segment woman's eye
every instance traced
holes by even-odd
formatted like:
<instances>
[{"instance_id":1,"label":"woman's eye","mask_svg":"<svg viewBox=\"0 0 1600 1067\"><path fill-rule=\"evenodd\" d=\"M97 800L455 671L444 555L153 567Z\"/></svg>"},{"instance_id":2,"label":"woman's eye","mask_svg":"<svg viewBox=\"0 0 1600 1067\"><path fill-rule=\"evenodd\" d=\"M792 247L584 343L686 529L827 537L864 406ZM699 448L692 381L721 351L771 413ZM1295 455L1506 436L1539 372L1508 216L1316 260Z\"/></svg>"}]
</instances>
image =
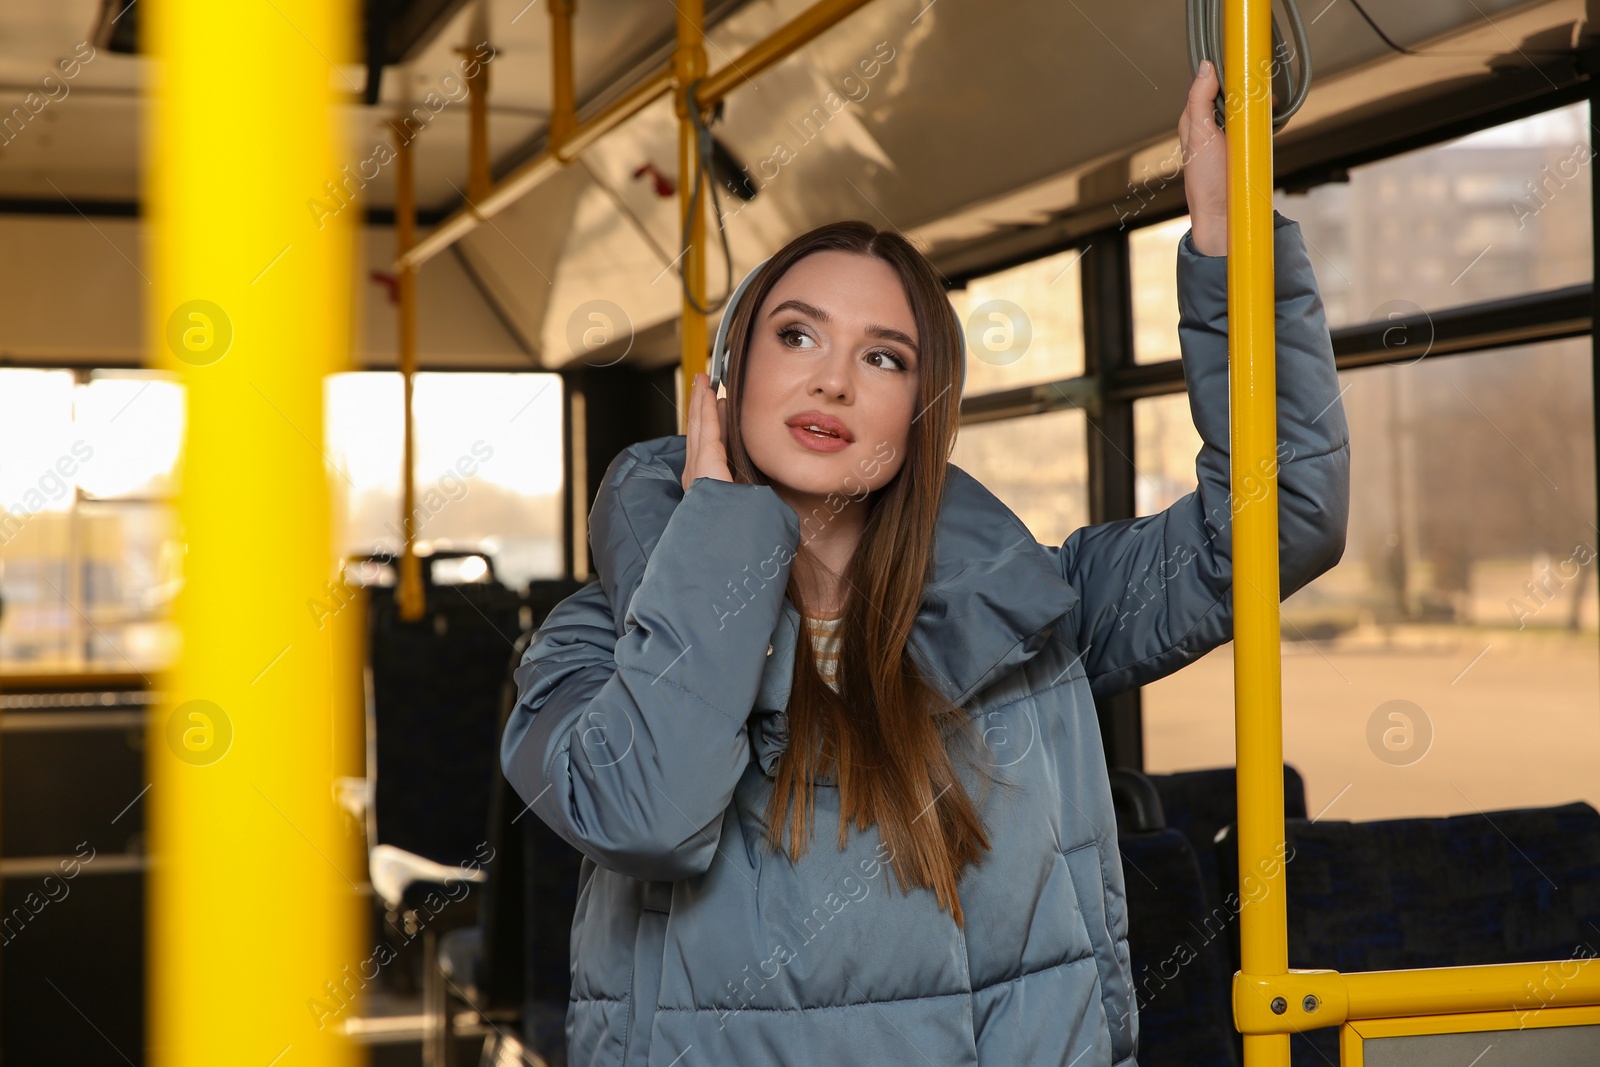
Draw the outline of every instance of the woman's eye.
<instances>
[{"instance_id":1,"label":"woman's eye","mask_svg":"<svg viewBox=\"0 0 1600 1067\"><path fill-rule=\"evenodd\" d=\"M778 331L778 335L786 347L804 347L795 345L791 342L791 338L797 337L807 341L811 341L810 337L798 328L790 327Z\"/></svg>"},{"instance_id":2,"label":"woman's eye","mask_svg":"<svg viewBox=\"0 0 1600 1067\"><path fill-rule=\"evenodd\" d=\"M815 340L807 333L798 327L791 326L777 330L777 335L784 346L797 350L808 350L817 346ZM893 361L898 370L903 372L909 370L906 361L892 350L879 349L868 352L865 358L870 359L877 357L886 358ZM875 363L874 366L883 367L883 363ZM805 344L797 343L796 339Z\"/></svg>"}]
</instances>

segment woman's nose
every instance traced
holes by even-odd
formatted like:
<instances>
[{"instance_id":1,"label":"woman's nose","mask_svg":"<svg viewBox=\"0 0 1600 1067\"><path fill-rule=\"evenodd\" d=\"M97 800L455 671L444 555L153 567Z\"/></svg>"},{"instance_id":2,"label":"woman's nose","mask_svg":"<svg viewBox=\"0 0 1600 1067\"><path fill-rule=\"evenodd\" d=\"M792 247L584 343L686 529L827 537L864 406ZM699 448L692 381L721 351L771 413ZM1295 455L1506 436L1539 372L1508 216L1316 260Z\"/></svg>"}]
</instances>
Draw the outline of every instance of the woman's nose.
<instances>
[{"instance_id":1,"label":"woman's nose","mask_svg":"<svg viewBox=\"0 0 1600 1067\"><path fill-rule=\"evenodd\" d=\"M842 395L850 391L851 357L849 350L836 350L829 353L817 362L811 384L813 389L820 389L829 395Z\"/></svg>"}]
</instances>

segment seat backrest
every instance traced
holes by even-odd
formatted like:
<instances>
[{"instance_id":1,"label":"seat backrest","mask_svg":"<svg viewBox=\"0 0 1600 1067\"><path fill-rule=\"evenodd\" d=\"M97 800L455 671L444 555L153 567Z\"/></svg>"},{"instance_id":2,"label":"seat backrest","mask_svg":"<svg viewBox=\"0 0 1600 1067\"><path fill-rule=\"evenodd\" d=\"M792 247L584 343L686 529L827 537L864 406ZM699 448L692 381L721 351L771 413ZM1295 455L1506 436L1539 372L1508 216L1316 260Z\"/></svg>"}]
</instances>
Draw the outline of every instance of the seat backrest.
<instances>
[{"instance_id":1,"label":"seat backrest","mask_svg":"<svg viewBox=\"0 0 1600 1067\"><path fill-rule=\"evenodd\" d=\"M486 865L489 879L482 889L483 903L479 910L480 946L475 979L483 1010L520 1009L524 993L524 957L523 932L527 921L525 885L525 849L520 824L524 819L521 802L502 773L493 774L488 832L492 858ZM515 704L517 691L512 675L537 631L532 628L516 638L502 687L499 733L503 733L506 720Z\"/></svg>"},{"instance_id":2,"label":"seat backrest","mask_svg":"<svg viewBox=\"0 0 1600 1067\"><path fill-rule=\"evenodd\" d=\"M475 978L485 1010L517 1009L525 1014L528 1003L558 1004L563 1014L570 992L570 936L582 859L581 855L528 809L499 768L498 743L519 695L514 675L548 611L587 583L564 579L530 581L525 599L535 625L518 636L502 669L489 817L489 841L494 851L479 917L481 948ZM559 1039L559 1027L550 1027L554 1039Z\"/></svg>"},{"instance_id":3,"label":"seat backrest","mask_svg":"<svg viewBox=\"0 0 1600 1067\"><path fill-rule=\"evenodd\" d=\"M488 580L436 585L434 561L424 559L426 614L416 622L400 620L394 586L369 585L369 659L368 741L373 794L371 845L388 844L439 863L462 864L481 859L488 822L491 783L498 775L498 725L506 662L520 631L521 597L493 577L492 563L475 574ZM439 562L460 573L463 554L439 553Z\"/></svg>"},{"instance_id":4,"label":"seat backrest","mask_svg":"<svg viewBox=\"0 0 1600 1067\"><path fill-rule=\"evenodd\" d=\"M1141 1067L1196 1065L1203 1067L1238 1067L1232 1035L1230 988L1222 972L1219 948L1204 936L1207 896L1193 847L1183 833L1166 826L1160 797L1149 777L1138 771L1113 767L1109 773L1128 906L1129 950L1140 1022L1137 1058Z\"/></svg>"},{"instance_id":5,"label":"seat backrest","mask_svg":"<svg viewBox=\"0 0 1600 1067\"><path fill-rule=\"evenodd\" d=\"M1551 807L1368 822L1286 820L1289 967L1333 968L1342 972L1566 960L1600 947L1600 813L1584 802ZM1226 883L1238 891L1237 837L1232 826L1218 838L1217 861ZM1337 1059L1337 1039L1315 1031L1299 1043Z\"/></svg>"},{"instance_id":6,"label":"seat backrest","mask_svg":"<svg viewBox=\"0 0 1600 1067\"><path fill-rule=\"evenodd\" d=\"M1129 951L1140 1023L1137 1059L1140 1067L1236 1067L1239 1061L1233 1032L1229 981L1222 968L1222 947L1206 933L1207 900L1195 854L1186 835L1166 827L1148 832L1119 833L1128 905Z\"/></svg>"},{"instance_id":7,"label":"seat backrest","mask_svg":"<svg viewBox=\"0 0 1600 1067\"><path fill-rule=\"evenodd\" d=\"M1141 772L1123 768L1111 768L1108 773L1119 833L1139 833L1164 829L1167 825L1159 794L1150 778Z\"/></svg>"},{"instance_id":8,"label":"seat backrest","mask_svg":"<svg viewBox=\"0 0 1600 1067\"><path fill-rule=\"evenodd\" d=\"M1565 805L1430 818L1397 819L1367 822L1286 820L1290 967L1332 967L1343 972L1569 959L1580 943L1595 944L1600 935L1589 923L1600 925L1600 813L1584 802ZM1218 864L1237 887L1237 838L1231 828L1218 840Z\"/></svg>"},{"instance_id":9,"label":"seat backrest","mask_svg":"<svg viewBox=\"0 0 1600 1067\"><path fill-rule=\"evenodd\" d=\"M1167 825L1184 833L1190 841L1201 871L1203 885L1212 909L1222 902L1224 896L1216 865L1214 841L1219 831L1237 821L1237 780L1234 766L1148 776L1160 797ZM1307 814L1303 779L1294 767L1284 764L1284 793L1286 818L1303 818Z\"/></svg>"}]
</instances>

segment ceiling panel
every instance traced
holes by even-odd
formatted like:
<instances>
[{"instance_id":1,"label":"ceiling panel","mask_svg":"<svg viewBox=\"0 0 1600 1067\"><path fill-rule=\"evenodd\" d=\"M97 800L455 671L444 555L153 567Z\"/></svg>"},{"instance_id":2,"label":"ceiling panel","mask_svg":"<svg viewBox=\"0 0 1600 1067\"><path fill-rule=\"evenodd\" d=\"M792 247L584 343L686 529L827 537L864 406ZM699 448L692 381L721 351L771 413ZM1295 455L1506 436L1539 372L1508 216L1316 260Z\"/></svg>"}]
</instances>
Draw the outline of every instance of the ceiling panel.
<instances>
[{"instance_id":1,"label":"ceiling panel","mask_svg":"<svg viewBox=\"0 0 1600 1067\"><path fill-rule=\"evenodd\" d=\"M752 202L722 197L736 276L804 228L849 215L903 230L938 255L1103 202L1150 162L1169 156L1188 79L1183 0L1043 0L982 4L966 0L875 0L812 44L734 91L715 130L760 187ZM582 161L474 234L444 268L475 299L439 300L429 311L462 346L430 346L425 366L512 358L556 367L573 358L612 358L572 344L597 300L616 305L630 333L655 339L629 352L628 359L670 360L670 335L660 328L677 313L676 122L664 98L586 151ZM0 11L0 121L0 198L60 209L138 201L141 101L149 61L86 45L99 8L96 0L14 2ZM1491 65L1551 62L1585 18L1584 0L1365 0L1365 8L1395 42L1426 54L1397 56L1348 3L1306 5L1316 76L1311 97L1278 143L1299 145L1341 119L1426 90L1487 78ZM365 74L359 62L328 67L329 85L345 96L351 173L370 160L391 116L421 105L428 121L416 144L419 202L433 211L454 209L466 184L467 115L455 49L475 43L477 16L470 3L405 68L388 71L378 107L359 105ZM492 155L501 174L538 148L549 110L549 27L546 6L524 0L487 0ZM670 54L676 8L658 0L584 0L574 16L579 100L594 100L618 79ZM726 0L712 4L707 50L715 70L805 8L804 0ZM383 165L370 180L351 180L370 207L391 206L393 167ZM712 244L708 273L713 296L726 284L720 246ZM73 78L45 85L59 60L80 56ZM110 243L95 237L81 243L84 255L114 256ZM387 269L388 254L381 241L368 247L375 268ZM488 313L493 328L463 318Z\"/></svg>"}]
</instances>

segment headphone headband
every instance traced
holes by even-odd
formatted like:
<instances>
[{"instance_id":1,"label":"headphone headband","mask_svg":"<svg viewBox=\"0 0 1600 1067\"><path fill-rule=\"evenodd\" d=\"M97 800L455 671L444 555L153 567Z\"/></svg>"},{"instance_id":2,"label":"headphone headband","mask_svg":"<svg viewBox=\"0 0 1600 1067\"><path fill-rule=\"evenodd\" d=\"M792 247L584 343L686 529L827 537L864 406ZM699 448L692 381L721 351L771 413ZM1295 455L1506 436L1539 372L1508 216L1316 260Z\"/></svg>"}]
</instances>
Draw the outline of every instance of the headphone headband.
<instances>
[{"instance_id":1,"label":"headphone headband","mask_svg":"<svg viewBox=\"0 0 1600 1067\"><path fill-rule=\"evenodd\" d=\"M735 288L727 301L715 335L710 362L710 385L713 395L726 378L730 355L728 344L735 312L742 297L759 271L769 262L770 258L764 259L748 272ZM961 375L958 390L958 398L963 394L966 374L967 354L967 344L964 330L952 304L952 315L956 318L960 350Z\"/></svg>"}]
</instances>

